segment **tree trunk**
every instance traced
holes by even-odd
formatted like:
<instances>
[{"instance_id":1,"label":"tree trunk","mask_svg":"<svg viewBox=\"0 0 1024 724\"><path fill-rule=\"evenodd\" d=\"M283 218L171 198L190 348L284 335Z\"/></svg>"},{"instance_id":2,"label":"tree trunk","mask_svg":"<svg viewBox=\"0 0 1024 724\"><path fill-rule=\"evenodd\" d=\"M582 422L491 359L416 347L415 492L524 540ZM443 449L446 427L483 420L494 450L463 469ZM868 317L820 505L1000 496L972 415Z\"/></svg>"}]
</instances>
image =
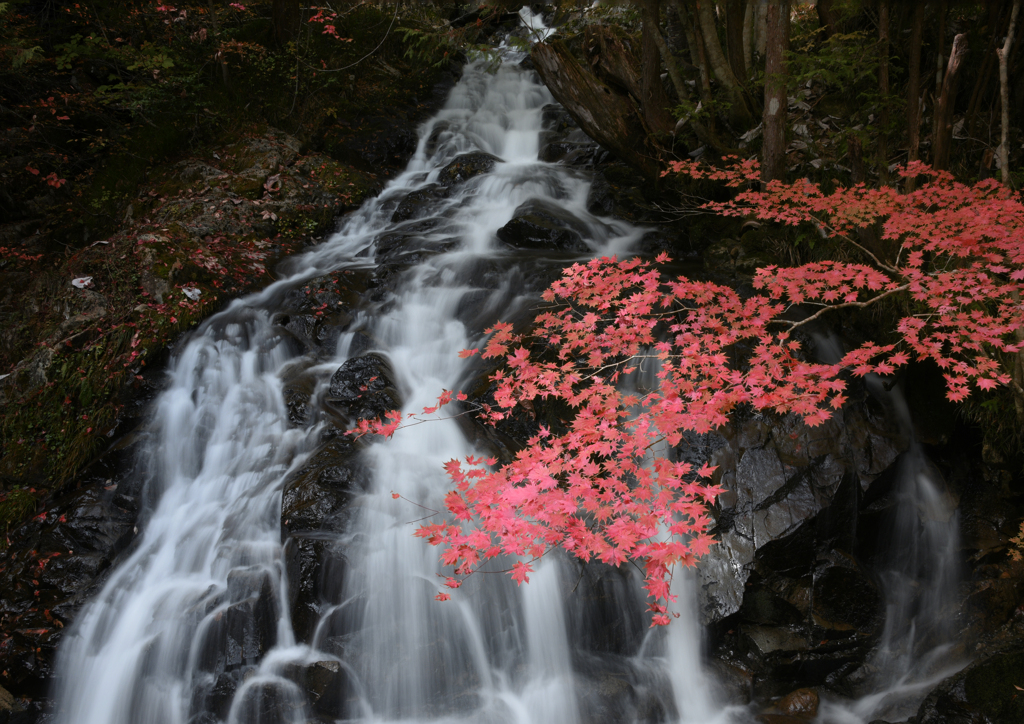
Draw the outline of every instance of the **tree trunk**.
<instances>
[{"instance_id":1,"label":"tree trunk","mask_svg":"<svg viewBox=\"0 0 1024 724\"><path fill-rule=\"evenodd\" d=\"M689 93L668 44L660 32L656 32L653 37L656 43L668 70L668 74L680 100L689 100ZM691 118L689 122L699 140L721 154L737 153L736 149L730 148L696 118Z\"/></svg>"},{"instance_id":2,"label":"tree trunk","mask_svg":"<svg viewBox=\"0 0 1024 724\"><path fill-rule=\"evenodd\" d=\"M727 46L730 65L734 75L741 84L745 82L748 76L744 55L743 29L744 23L744 0L726 0L726 20Z\"/></svg>"},{"instance_id":3,"label":"tree trunk","mask_svg":"<svg viewBox=\"0 0 1024 724\"><path fill-rule=\"evenodd\" d=\"M714 16L712 10L713 0L695 0L699 31L703 39L711 69L717 79L726 87L730 89L740 89L740 84L724 54L720 43Z\"/></svg>"},{"instance_id":4,"label":"tree trunk","mask_svg":"<svg viewBox=\"0 0 1024 724\"><path fill-rule=\"evenodd\" d=\"M768 5L765 63L765 88L763 117L762 183L783 178L785 173L787 110L785 54L789 38L789 0L769 0Z\"/></svg>"},{"instance_id":5,"label":"tree trunk","mask_svg":"<svg viewBox=\"0 0 1024 724\"><path fill-rule=\"evenodd\" d=\"M1008 146L1009 112L1008 69L1008 60L1012 44L1016 20L1020 9L1021 0L1014 0L1011 16L1007 33L1003 46L996 50L999 60L1001 112L1001 134L999 150L999 156L1001 172L1001 178L1004 184L1010 185L1010 176Z\"/></svg>"},{"instance_id":6,"label":"tree trunk","mask_svg":"<svg viewBox=\"0 0 1024 724\"><path fill-rule=\"evenodd\" d=\"M831 6L831 0L819 0L816 4L816 8L819 20L820 30L823 40L827 39L836 33L836 29L834 16Z\"/></svg>"},{"instance_id":7,"label":"tree trunk","mask_svg":"<svg viewBox=\"0 0 1024 724\"><path fill-rule=\"evenodd\" d=\"M679 0L670 0L680 22L684 29L687 44L689 48L692 64L698 68L700 77L701 99L705 102L711 101L710 74L703 46L686 9Z\"/></svg>"},{"instance_id":8,"label":"tree trunk","mask_svg":"<svg viewBox=\"0 0 1024 724\"><path fill-rule=\"evenodd\" d=\"M945 29L945 20L947 12L947 2L944 0L940 3L938 12L939 16L938 20L939 24L936 47L936 64L933 118L933 158L935 139L938 134L939 122L939 101L942 91L944 59L943 51L944 47Z\"/></svg>"},{"instance_id":9,"label":"tree trunk","mask_svg":"<svg viewBox=\"0 0 1024 724\"><path fill-rule=\"evenodd\" d=\"M754 6L757 0L747 0L745 6L742 37L744 61L745 66L748 70L747 78L749 79L749 71L754 67L753 62L754 30Z\"/></svg>"},{"instance_id":10,"label":"tree trunk","mask_svg":"<svg viewBox=\"0 0 1024 724\"><path fill-rule=\"evenodd\" d=\"M538 73L555 98L573 117L585 133L627 163L638 169L650 180L657 179L661 168L655 151L649 144L645 126L630 95L616 90L603 83L579 63L562 43L555 41L551 43L538 43L533 46L531 57Z\"/></svg>"},{"instance_id":11,"label":"tree trunk","mask_svg":"<svg viewBox=\"0 0 1024 724\"><path fill-rule=\"evenodd\" d=\"M273 0L271 12L275 41L280 48L297 38L301 20L301 10L299 0Z\"/></svg>"},{"instance_id":12,"label":"tree trunk","mask_svg":"<svg viewBox=\"0 0 1024 724\"><path fill-rule=\"evenodd\" d=\"M762 59L766 56L766 47L768 3L764 0L756 0L756 5L753 24L755 38L754 47L755 51Z\"/></svg>"},{"instance_id":13,"label":"tree trunk","mask_svg":"<svg viewBox=\"0 0 1024 724\"><path fill-rule=\"evenodd\" d=\"M981 68L978 74L967 110L965 126L969 135L973 135L979 110L987 92L993 64L993 60L997 58L999 38L1004 36L1010 13L1002 14L999 4L993 3L990 7L987 26L992 30L984 53ZM998 61L994 64L998 67Z\"/></svg>"},{"instance_id":14,"label":"tree trunk","mask_svg":"<svg viewBox=\"0 0 1024 724\"><path fill-rule=\"evenodd\" d=\"M887 137L889 122L889 64L890 42L889 32L890 18L890 7L889 0L879 0L878 12L879 16L879 93L881 97L880 120L880 129L878 139L879 171L879 178L883 185L888 183L888 150Z\"/></svg>"},{"instance_id":15,"label":"tree trunk","mask_svg":"<svg viewBox=\"0 0 1024 724\"><path fill-rule=\"evenodd\" d=\"M957 86L961 63L967 51L967 37L964 33L955 36L946 70L941 93L936 108L937 125L935 130L933 166L937 169L948 169L950 150L952 139L952 125Z\"/></svg>"},{"instance_id":16,"label":"tree trunk","mask_svg":"<svg viewBox=\"0 0 1024 724\"><path fill-rule=\"evenodd\" d=\"M914 7L909 50L909 71L907 97L908 163L918 160L920 137L921 111L920 83L921 50L924 16L924 2L917 2ZM908 177L906 183L906 189L908 193L913 191L916 185L916 177Z\"/></svg>"},{"instance_id":17,"label":"tree trunk","mask_svg":"<svg viewBox=\"0 0 1024 724\"><path fill-rule=\"evenodd\" d=\"M654 35L659 35L660 0L642 0L642 19L641 77L642 89L641 107L649 129L656 134L671 134L675 124L669 109L669 100L661 80L661 56Z\"/></svg>"}]
</instances>

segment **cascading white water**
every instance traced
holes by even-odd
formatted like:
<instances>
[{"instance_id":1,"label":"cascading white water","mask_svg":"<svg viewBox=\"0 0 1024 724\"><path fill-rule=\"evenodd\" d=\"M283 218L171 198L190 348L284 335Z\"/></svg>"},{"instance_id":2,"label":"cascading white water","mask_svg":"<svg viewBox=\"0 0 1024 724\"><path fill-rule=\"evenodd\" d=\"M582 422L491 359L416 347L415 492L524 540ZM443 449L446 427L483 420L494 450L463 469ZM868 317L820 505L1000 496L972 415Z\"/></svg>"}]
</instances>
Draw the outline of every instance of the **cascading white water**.
<instances>
[{"instance_id":1,"label":"cascading white water","mask_svg":"<svg viewBox=\"0 0 1024 724\"><path fill-rule=\"evenodd\" d=\"M362 321L391 364L408 412L431 405L442 389L456 389L468 373L457 355L481 330L461 322L469 295L475 318L493 321L529 302L506 282L481 290L472 272L482 263L510 255L496 244L495 235L521 203L535 198L551 202L576 218L594 252L615 253L629 249L641 232L623 223L597 219L584 208L590 181L579 172L538 161L543 106L552 100L547 91L511 57L493 74L481 64L469 64L444 109L422 129L420 147L405 173L348 220L340 232L295 263L294 274L211 319L184 345L154 412L148 490L154 503L131 553L82 612L60 651L56 693L57 721L78 724L180 724L206 722L304 722L310 717L303 691L288 678L289 667L331 657L316 650L324 631L340 627L348 638L338 661L351 675L348 717L370 721L467 719L522 724L581 724L603 714L609 720L640 720L657 711L689 721L704 718L707 698L696 711L679 681L699 681L699 631L678 626L658 647L640 647L641 633L626 648L634 654L609 658L583 651L571 633L585 626L594 605L569 601L579 567L554 557L539 567L532 583L519 589L503 574L477 574L446 603L434 601L440 570L436 552L411 534L424 509L440 510L448 485L442 463L475 452L451 419L402 430L394 439L371 446L365 456L374 476L371 488L352 505L358 514L339 544L350 562L343 595L326 613L314 641L297 644L290 622L280 522L281 487L312 449L315 431L289 427L280 374L294 358L271 321L275 299L306 280L330 271L364 266L380 235L403 226L390 221L396 204L411 191L427 188L459 153L484 150L502 159L492 170L455 187L429 211L439 224L419 238L423 245L457 243L407 271L386 314ZM595 597L627 604L641 621L643 593L634 580L623 584L590 582ZM667 686L649 684L652 670ZM345 361L346 348L329 370Z\"/></svg>"},{"instance_id":2,"label":"cascading white water","mask_svg":"<svg viewBox=\"0 0 1024 724\"><path fill-rule=\"evenodd\" d=\"M892 408L892 413L911 442L911 448L901 460L894 491L895 502L885 547L888 565L878 574L886 606L885 621L880 641L868 664L873 673L867 680L868 692L856 701L845 703L826 702L821 719L824 724L863 724L878 719L897 722L915 714L922 698L935 684L962 668L966 661L952 653L954 639L953 614L956 609L959 574L959 522L956 504L939 472L913 438L913 425L909 409L899 389L888 392L876 376L866 380L873 394Z\"/></svg>"}]
</instances>

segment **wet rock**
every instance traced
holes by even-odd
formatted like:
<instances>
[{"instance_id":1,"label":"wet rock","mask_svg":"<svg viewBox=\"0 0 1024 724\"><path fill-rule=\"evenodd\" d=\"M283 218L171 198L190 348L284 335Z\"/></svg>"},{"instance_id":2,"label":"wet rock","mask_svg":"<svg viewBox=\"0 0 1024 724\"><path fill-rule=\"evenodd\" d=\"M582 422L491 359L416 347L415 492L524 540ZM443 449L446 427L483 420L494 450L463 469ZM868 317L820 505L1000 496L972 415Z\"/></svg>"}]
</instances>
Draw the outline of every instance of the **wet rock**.
<instances>
[{"instance_id":1,"label":"wet rock","mask_svg":"<svg viewBox=\"0 0 1024 724\"><path fill-rule=\"evenodd\" d=\"M587 232L585 226L570 214L552 203L542 200L531 200L519 206L515 211L511 220L497 231L498 239L517 249L537 249L584 253L590 249L583 240Z\"/></svg>"},{"instance_id":2,"label":"wet rock","mask_svg":"<svg viewBox=\"0 0 1024 724\"><path fill-rule=\"evenodd\" d=\"M411 192L401 200L392 215L392 222L400 222L415 218L425 217L436 213L438 202L448 198L450 191L449 186L457 182L453 181L451 183L431 184ZM442 171L442 176L452 165ZM454 163L458 163L458 158Z\"/></svg>"},{"instance_id":3,"label":"wet rock","mask_svg":"<svg viewBox=\"0 0 1024 724\"><path fill-rule=\"evenodd\" d=\"M8 691L0 686L0 724L29 724L31 718L26 707L20 702Z\"/></svg>"},{"instance_id":4,"label":"wet rock","mask_svg":"<svg viewBox=\"0 0 1024 724\"><path fill-rule=\"evenodd\" d=\"M476 176L489 172L501 159L494 155L483 151L461 154L439 172L438 183L445 187L450 187L468 180Z\"/></svg>"},{"instance_id":5,"label":"wet rock","mask_svg":"<svg viewBox=\"0 0 1024 724\"><path fill-rule=\"evenodd\" d=\"M854 631L871 634L882 613L882 599L872 581L855 567L833 566L814 576L812 614L815 625L837 632Z\"/></svg>"},{"instance_id":6,"label":"wet rock","mask_svg":"<svg viewBox=\"0 0 1024 724\"><path fill-rule=\"evenodd\" d=\"M354 458L360 446L342 439L334 439L321 447L300 470L286 481L282 498L282 521L286 531L301 532L341 529L345 522L336 519L339 513L344 510L355 493L360 491L365 481L365 472Z\"/></svg>"},{"instance_id":7,"label":"wet rock","mask_svg":"<svg viewBox=\"0 0 1024 724\"><path fill-rule=\"evenodd\" d=\"M327 402L332 408L351 421L381 418L389 411L401 408L401 402L389 363L382 357L373 353L347 360L332 376Z\"/></svg>"},{"instance_id":8,"label":"wet rock","mask_svg":"<svg viewBox=\"0 0 1024 724\"><path fill-rule=\"evenodd\" d=\"M590 213L600 216L612 216L634 222L641 222L650 218L653 208L641 190L648 184L627 167L613 164L602 166L601 171L595 174L587 199L587 208Z\"/></svg>"},{"instance_id":9,"label":"wet rock","mask_svg":"<svg viewBox=\"0 0 1024 724\"><path fill-rule=\"evenodd\" d=\"M810 647L807 637L801 631L778 627L756 626L744 626L741 631L746 635L761 654L765 655L780 652L789 653L807 651Z\"/></svg>"},{"instance_id":10,"label":"wet rock","mask_svg":"<svg viewBox=\"0 0 1024 724\"><path fill-rule=\"evenodd\" d=\"M561 162L566 165L580 166L592 163L596 146L591 143L579 143L563 141L555 141L542 146L539 156L540 160L549 163Z\"/></svg>"},{"instance_id":11,"label":"wet rock","mask_svg":"<svg viewBox=\"0 0 1024 724\"><path fill-rule=\"evenodd\" d=\"M277 622L279 617L276 592L267 571L233 571L228 578L228 594L235 602L213 615L201 644L199 664L203 670L215 673L256 665L276 641Z\"/></svg>"},{"instance_id":12,"label":"wet rock","mask_svg":"<svg viewBox=\"0 0 1024 724\"><path fill-rule=\"evenodd\" d=\"M337 660L324 660L309 664L288 666L284 675L303 690L311 707L315 713L333 719L341 718L345 712L345 702L349 695L350 682L347 668Z\"/></svg>"},{"instance_id":13,"label":"wet rock","mask_svg":"<svg viewBox=\"0 0 1024 724\"><path fill-rule=\"evenodd\" d=\"M257 681L247 686L240 694L241 700L237 705L236 720L242 722L257 722L261 724L289 724L299 720L305 705L305 698L297 685L285 679Z\"/></svg>"},{"instance_id":14,"label":"wet rock","mask_svg":"<svg viewBox=\"0 0 1024 724\"><path fill-rule=\"evenodd\" d=\"M819 695L813 688L801 688L790 693L777 702L774 707L778 713L785 715L800 716L811 718L817 715L819 704Z\"/></svg>"},{"instance_id":15,"label":"wet rock","mask_svg":"<svg viewBox=\"0 0 1024 724\"><path fill-rule=\"evenodd\" d=\"M1019 647L992 655L972 664L962 671L945 680L927 697L918 710L916 720L917 724L950 724L1007 723L1024 721L1024 697L1018 689L1024 669L1024 648Z\"/></svg>"},{"instance_id":16,"label":"wet rock","mask_svg":"<svg viewBox=\"0 0 1024 724\"><path fill-rule=\"evenodd\" d=\"M218 675L205 674L199 673L196 677L196 681L193 692L191 709L192 715L190 721L214 724L223 721L227 720L232 701L245 672L241 670L224 671Z\"/></svg>"},{"instance_id":17,"label":"wet rock","mask_svg":"<svg viewBox=\"0 0 1024 724\"><path fill-rule=\"evenodd\" d=\"M335 272L308 281L286 292L273 319L274 323L287 330L295 340L301 344L301 348L295 351L312 351L317 359L330 359L335 355L340 334L348 327L352 320L351 310L358 302L358 295L365 287L358 273Z\"/></svg>"},{"instance_id":18,"label":"wet rock","mask_svg":"<svg viewBox=\"0 0 1024 724\"><path fill-rule=\"evenodd\" d=\"M286 481L282 498L282 526L285 536L285 556L292 623L298 641L310 643L324 609L324 601L336 599L340 594L339 588L343 580L347 563L342 550L335 544L338 534L347 527L350 514L350 501L366 484L365 472L356 459L360 445L336 437L324 444L300 470Z\"/></svg>"}]
</instances>

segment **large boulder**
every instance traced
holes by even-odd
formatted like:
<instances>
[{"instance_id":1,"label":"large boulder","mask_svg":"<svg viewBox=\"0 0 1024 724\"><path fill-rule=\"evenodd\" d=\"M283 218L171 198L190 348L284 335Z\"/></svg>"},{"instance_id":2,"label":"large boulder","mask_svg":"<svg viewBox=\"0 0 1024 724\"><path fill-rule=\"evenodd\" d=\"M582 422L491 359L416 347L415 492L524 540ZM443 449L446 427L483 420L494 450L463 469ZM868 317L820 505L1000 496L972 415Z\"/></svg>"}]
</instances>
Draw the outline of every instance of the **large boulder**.
<instances>
[{"instance_id":1,"label":"large boulder","mask_svg":"<svg viewBox=\"0 0 1024 724\"><path fill-rule=\"evenodd\" d=\"M460 154L439 172L438 183L445 187L450 187L464 182L476 176L489 172L501 159L494 155L481 151Z\"/></svg>"},{"instance_id":2,"label":"large boulder","mask_svg":"<svg viewBox=\"0 0 1024 724\"><path fill-rule=\"evenodd\" d=\"M586 253L590 249L584 241L587 231L585 225L565 210L546 200L533 199L519 206L515 211L511 220L497 231L498 238L508 245L518 249L539 249L566 252Z\"/></svg>"}]
</instances>

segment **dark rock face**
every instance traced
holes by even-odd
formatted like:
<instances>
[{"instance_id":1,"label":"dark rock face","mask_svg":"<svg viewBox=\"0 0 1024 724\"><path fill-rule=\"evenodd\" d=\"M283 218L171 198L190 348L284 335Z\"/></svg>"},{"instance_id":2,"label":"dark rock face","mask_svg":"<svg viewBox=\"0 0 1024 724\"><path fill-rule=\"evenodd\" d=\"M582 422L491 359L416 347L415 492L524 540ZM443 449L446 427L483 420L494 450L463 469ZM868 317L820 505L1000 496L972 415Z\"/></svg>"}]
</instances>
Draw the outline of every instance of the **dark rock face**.
<instances>
[{"instance_id":1,"label":"dark rock face","mask_svg":"<svg viewBox=\"0 0 1024 724\"><path fill-rule=\"evenodd\" d=\"M1024 698L1017 689L1024 667L1024 648L1017 647L988 657L971 665L964 670L942 682L921 705L916 720L920 724L973 724L986 723L998 724L1024 721Z\"/></svg>"},{"instance_id":2,"label":"dark rock face","mask_svg":"<svg viewBox=\"0 0 1024 724\"><path fill-rule=\"evenodd\" d=\"M698 565L701 611L707 622L720 621L716 655L731 666L751 673L753 694L769 699L806 686L832 686L864 661L879 634L884 617L883 598L859 553L857 520L862 508L865 490L883 477L909 443L872 400L849 402L842 412L820 427L808 428L792 416L753 418L727 426L720 437L704 440L726 491L719 499L719 543Z\"/></svg>"},{"instance_id":3,"label":"dark rock face","mask_svg":"<svg viewBox=\"0 0 1024 724\"><path fill-rule=\"evenodd\" d=\"M491 154L484 152L473 152L459 155L450 163L441 170L438 177L438 182L445 187L450 187L464 182L474 177L490 171L501 159Z\"/></svg>"},{"instance_id":4,"label":"dark rock face","mask_svg":"<svg viewBox=\"0 0 1024 724\"><path fill-rule=\"evenodd\" d=\"M295 665L288 667L285 673L287 678L292 681L305 692L309 703L315 713L331 719L341 718L345 713L345 704L350 689L349 674L344 665L337 660L323 660L307 665Z\"/></svg>"},{"instance_id":5,"label":"dark rock face","mask_svg":"<svg viewBox=\"0 0 1024 724\"><path fill-rule=\"evenodd\" d=\"M585 253L590 249L583 240L586 230L581 223L570 214L553 204L538 200L531 200L519 206L508 223L497 231L498 238L505 243L517 249L540 249L567 252Z\"/></svg>"},{"instance_id":6,"label":"dark rock face","mask_svg":"<svg viewBox=\"0 0 1024 724\"><path fill-rule=\"evenodd\" d=\"M274 588L267 571L236 572L230 574L228 580L227 600L232 602L222 611L218 613L207 629L200 648L199 668L217 675L258 664L262 657L276 641L276 628L279 615Z\"/></svg>"}]
</instances>

